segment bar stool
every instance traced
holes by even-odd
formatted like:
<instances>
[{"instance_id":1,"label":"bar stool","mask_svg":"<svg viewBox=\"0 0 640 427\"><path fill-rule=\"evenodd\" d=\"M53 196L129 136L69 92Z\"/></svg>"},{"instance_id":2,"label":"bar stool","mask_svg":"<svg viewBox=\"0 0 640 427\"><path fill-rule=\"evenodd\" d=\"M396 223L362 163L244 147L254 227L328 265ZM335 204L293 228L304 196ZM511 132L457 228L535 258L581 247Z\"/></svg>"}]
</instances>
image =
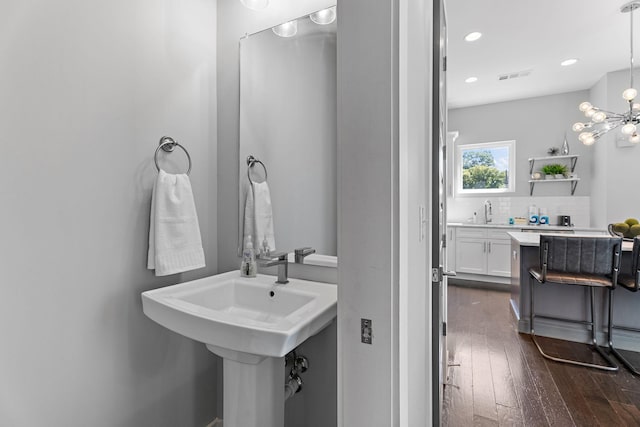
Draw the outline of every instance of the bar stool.
<instances>
[{"instance_id":1,"label":"bar stool","mask_svg":"<svg viewBox=\"0 0 640 427\"><path fill-rule=\"evenodd\" d=\"M583 237L563 235L540 235L540 266L529 268L530 277L535 280L530 280L530 321L531 337L541 355L545 358L559 362L611 371L617 371L618 367L614 362L600 347L597 342L596 331L595 288L614 289L617 282L621 258L622 239L617 237L603 237L595 236ZM588 325L591 329L591 345L600 355L607 362L608 366L551 356L545 353L536 339L534 328L534 321L536 317L545 318L554 320ZM591 313L591 321L585 321L541 315L536 315L534 309L534 286L536 282L541 284L560 285L570 285L588 287ZM611 336L611 322L608 322L608 341ZM611 310L608 317L611 318Z\"/></svg>"},{"instance_id":2,"label":"bar stool","mask_svg":"<svg viewBox=\"0 0 640 427\"><path fill-rule=\"evenodd\" d=\"M635 237L633 244L631 266L630 270L622 272L618 275L617 284L628 291L637 292L640 288L640 237ZM640 375L640 371L614 348L611 335L609 336L609 349L633 374ZM609 312L610 322L614 329L620 329L629 331L640 332L639 328L620 326L613 324L614 293L611 288L609 295Z\"/></svg>"}]
</instances>

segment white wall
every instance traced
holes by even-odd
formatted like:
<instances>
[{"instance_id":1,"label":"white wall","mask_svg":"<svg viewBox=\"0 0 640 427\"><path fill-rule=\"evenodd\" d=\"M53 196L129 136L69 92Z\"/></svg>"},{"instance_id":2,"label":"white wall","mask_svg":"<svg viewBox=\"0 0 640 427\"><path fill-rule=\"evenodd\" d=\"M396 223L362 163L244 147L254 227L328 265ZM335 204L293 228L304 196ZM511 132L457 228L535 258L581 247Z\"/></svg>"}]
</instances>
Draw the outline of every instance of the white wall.
<instances>
[{"instance_id":1,"label":"white wall","mask_svg":"<svg viewBox=\"0 0 640 427\"><path fill-rule=\"evenodd\" d=\"M0 139L4 150L0 162L3 207L0 211L0 265L3 275L0 302L0 379L0 426L203 426L216 416L216 359L203 346L165 329L143 316L140 297L142 291L217 272L216 218L216 9L212 0L152 1L5 0L0 15L0 61L2 68L0 87ZM157 278L145 268L151 186L156 173L151 159L160 137L165 134L175 137L188 148L194 163L191 175L208 266L193 273ZM169 157L177 169L185 168L177 152Z\"/></svg>"},{"instance_id":2,"label":"white wall","mask_svg":"<svg viewBox=\"0 0 640 427\"><path fill-rule=\"evenodd\" d=\"M590 209L592 217L592 224L607 224L607 188L608 156L610 152L610 135L605 135L600 142L591 146L593 154L591 161L592 179L590 187L591 195ZM590 89L588 100L598 106L607 104L607 75L605 75ZM582 118L578 121L583 121L586 119Z\"/></svg>"},{"instance_id":3,"label":"white wall","mask_svg":"<svg viewBox=\"0 0 640 427\"><path fill-rule=\"evenodd\" d=\"M421 226L419 213L422 206L427 216L431 210L431 164L432 132L431 111L432 39L433 2L429 0L408 0L399 2L399 74L399 147L397 172L399 176L399 251L398 314L399 417L399 426L424 426L433 418L431 381L439 381L432 374L431 292L433 284L429 281L431 265L432 221L438 222L438 211L432 212L428 222ZM424 238L419 237L424 231Z\"/></svg>"},{"instance_id":4,"label":"white wall","mask_svg":"<svg viewBox=\"0 0 640 427\"><path fill-rule=\"evenodd\" d=\"M431 21L431 1L398 1L373 3L365 0L338 3L338 119L339 227L338 348L340 357L338 363L339 427L428 425L431 381L427 374L431 351L429 336L430 302L426 291L431 286L427 280L429 233L424 241L419 240L418 205L426 203L428 191L430 137ZM372 344L361 343L361 318L372 319ZM367 20L361 19L365 9Z\"/></svg>"},{"instance_id":5,"label":"white wall","mask_svg":"<svg viewBox=\"0 0 640 427\"><path fill-rule=\"evenodd\" d=\"M245 35L257 32L335 4L335 0L286 0L272 1L267 9L259 11L252 11L244 7L236 0L221 0L218 4L217 40L218 132L218 208L217 212L219 268L221 272L237 269L240 261L237 255L238 219L239 135L239 39ZM332 379L336 374L336 340L335 323L322 333L302 345L302 352L309 358L311 367L302 377L308 385L301 393L286 403L285 422L287 426L321 427L334 425L336 418L336 384ZM306 272L293 267L290 272L291 277L305 277ZM335 275L319 273L314 279L329 280ZM274 274L274 269L268 269L267 273Z\"/></svg>"},{"instance_id":6,"label":"white wall","mask_svg":"<svg viewBox=\"0 0 640 427\"><path fill-rule=\"evenodd\" d=\"M450 220L465 220L474 213L468 207L474 205L480 218L483 200L488 199L492 200L512 198L515 207L532 203L542 207L545 202L548 208L559 214L573 214L565 211L564 206L572 202L569 183L551 183L537 184L534 189L533 198L529 196L529 182L530 177L528 158L533 157L546 156L549 147L561 147L565 133L570 147L570 153L579 155L575 170L580 178L574 196L589 196L591 192L593 150L579 142L575 133L571 130L571 126L583 117L576 107L589 96L587 90L560 94L449 110L449 130L459 131L459 136L455 143L456 146L473 143L512 140L516 140L516 191L512 193L504 193L493 195L461 196L454 193L454 198L449 197L448 212ZM518 210L505 214L503 220L511 216L526 216L527 212ZM457 150L450 150L449 159L454 160ZM589 226L587 217L581 226ZM555 202L549 197L555 197L559 200ZM452 163L449 170L455 170ZM456 182L451 180L452 186Z\"/></svg>"},{"instance_id":7,"label":"white wall","mask_svg":"<svg viewBox=\"0 0 640 427\"><path fill-rule=\"evenodd\" d=\"M592 182L592 203L594 214L592 225L599 227L605 227L610 223L623 221L627 218L631 217L640 219L640 199L636 196L635 185L640 179L640 169L637 164L640 159L640 147L617 147L616 138L621 134L618 129L607 134L589 148L595 152L593 165L595 178ZM623 112L629 107L621 96L623 90L629 87L629 75L628 70L624 70L606 74L592 89L590 93L590 102L595 105L606 110L617 112Z\"/></svg>"}]
</instances>

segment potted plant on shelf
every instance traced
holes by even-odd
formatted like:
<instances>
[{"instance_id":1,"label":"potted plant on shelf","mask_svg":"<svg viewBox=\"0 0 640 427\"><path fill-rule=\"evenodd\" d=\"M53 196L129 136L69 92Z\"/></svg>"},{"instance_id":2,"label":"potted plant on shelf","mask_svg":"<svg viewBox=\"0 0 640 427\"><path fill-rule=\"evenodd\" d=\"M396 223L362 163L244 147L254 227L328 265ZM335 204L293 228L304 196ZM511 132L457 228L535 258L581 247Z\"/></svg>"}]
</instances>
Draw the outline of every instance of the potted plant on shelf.
<instances>
[{"instance_id":1,"label":"potted plant on shelf","mask_svg":"<svg viewBox=\"0 0 640 427\"><path fill-rule=\"evenodd\" d=\"M558 164L549 164L543 166L541 170L545 175L545 179L561 179L565 178L568 171L566 165Z\"/></svg>"}]
</instances>

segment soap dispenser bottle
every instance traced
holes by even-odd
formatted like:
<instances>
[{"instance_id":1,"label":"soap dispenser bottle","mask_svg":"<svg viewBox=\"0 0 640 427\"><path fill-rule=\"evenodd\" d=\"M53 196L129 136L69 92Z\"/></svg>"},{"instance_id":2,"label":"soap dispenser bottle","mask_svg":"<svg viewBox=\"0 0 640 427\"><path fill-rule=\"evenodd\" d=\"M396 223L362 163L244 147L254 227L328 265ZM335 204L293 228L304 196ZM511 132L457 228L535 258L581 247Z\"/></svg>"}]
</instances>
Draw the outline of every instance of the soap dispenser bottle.
<instances>
[{"instance_id":1,"label":"soap dispenser bottle","mask_svg":"<svg viewBox=\"0 0 640 427\"><path fill-rule=\"evenodd\" d=\"M257 270L257 266L256 262L255 253L252 242L250 237L248 237L243 252L243 257L241 267L241 277L256 277Z\"/></svg>"}]
</instances>

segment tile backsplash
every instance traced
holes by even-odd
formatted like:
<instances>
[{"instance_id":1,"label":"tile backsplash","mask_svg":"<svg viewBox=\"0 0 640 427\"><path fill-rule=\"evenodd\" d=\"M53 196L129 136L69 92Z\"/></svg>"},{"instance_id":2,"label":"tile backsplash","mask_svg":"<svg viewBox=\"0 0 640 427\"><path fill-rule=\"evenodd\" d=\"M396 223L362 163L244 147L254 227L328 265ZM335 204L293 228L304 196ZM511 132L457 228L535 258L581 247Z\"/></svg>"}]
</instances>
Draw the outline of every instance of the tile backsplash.
<instances>
[{"instance_id":1,"label":"tile backsplash","mask_svg":"<svg viewBox=\"0 0 640 427\"><path fill-rule=\"evenodd\" d=\"M492 223L508 223L509 217L521 217L528 218L528 207L533 204L540 208L546 209L551 225L556 225L558 215L570 215L573 224L577 227L590 227L590 196L573 196L559 197L555 196L527 197L469 197L447 198L447 222L470 222L476 211L478 223L484 223L484 201L489 200L492 205Z\"/></svg>"}]
</instances>

